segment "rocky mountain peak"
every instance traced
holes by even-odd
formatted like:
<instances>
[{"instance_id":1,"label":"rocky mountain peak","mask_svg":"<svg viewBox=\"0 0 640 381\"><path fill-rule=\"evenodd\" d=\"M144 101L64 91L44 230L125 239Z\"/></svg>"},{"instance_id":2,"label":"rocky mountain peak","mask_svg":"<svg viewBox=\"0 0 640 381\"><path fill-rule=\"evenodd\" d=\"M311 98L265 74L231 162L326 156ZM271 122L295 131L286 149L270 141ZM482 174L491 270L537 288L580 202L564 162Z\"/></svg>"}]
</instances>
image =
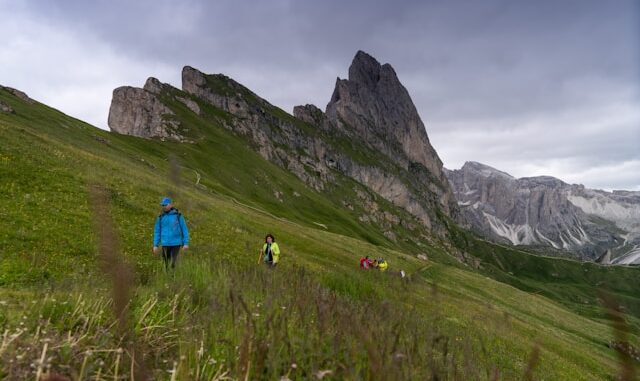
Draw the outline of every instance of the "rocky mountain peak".
<instances>
[{"instance_id":1,"label":"rocky mountain peak","mask_svg":"<svg viewBox=\"0 0 640 381\"><path fill-rule=\"evenodd\" d=\"M457 206L443 169L441 160L431 145L424 125L408 92L399 80L393 68L388 64L382 64L370 55L359 50L354 57L350 66L348 79L337 79L334 91L325 113L328 120L342 132L355 138L362 144L366 145L388 158L393 163L403 169L419 172L423 183L438 194L445 213L456 215Z\"/></svg>"},{"instance_id":2,"label":"rocky mountain peak","mask_svg":"<svg viewBox=\"0 0 640 381\"><path fill-rule=\"evenodd\" d=\"M413 163L419 163L441 181L444 187L448 187L442 167L442 163L429 141L425 127L405 87L401 84L390 64L381 65L375 58L362 51L357 51L349 69L349 80L338 79L332 97L326 108L326 115L334 124L346 132L359 137L366 144L390 158L395 163L406 169Z\"/></svg>"},{"instance_id":3,"label":"rocky mountain peak","mask_svg":"<svg viewBox=\"0 0 640 381\"><path fill-rule=\"evenodd\" d=\"M446 171L465 219L470 222L474 230L490 238L518 245L548 246L566 252L572 252L580 258L607 262L624 263L640 262L640 197L628 196L633 192L613 193L588 189L581 185L570 185L552 176L543 176L516 178L489 166L475 162L466 162L460 170ZM609 249L608 257L601 255Z\"/></svg>"},{"instance_id":4,"label":"rocky mountain peak","mask_svg":"<svg viewBox=\"0 0 640 381\"><path fill-rule=\"evenodd\" d=\"M355 55L349 68L348 75L349 80L374 89L380 79L381 65L375 58L360 50Z\"/></svg>"},{"instance_id":5,"label":"rocky mountain peak","mask_svg":"<svg viewBox=\"0 0 640 381\"><path fill-rule=\"evenodd\" d=\"M461 167L461 171L468 173L472 172L485 177L496 176L500 176L502 177L514 179L512 176L505 172L499 170L490 166L478 162L472 161L468 161Z\"/></svg>"}]
</instances>

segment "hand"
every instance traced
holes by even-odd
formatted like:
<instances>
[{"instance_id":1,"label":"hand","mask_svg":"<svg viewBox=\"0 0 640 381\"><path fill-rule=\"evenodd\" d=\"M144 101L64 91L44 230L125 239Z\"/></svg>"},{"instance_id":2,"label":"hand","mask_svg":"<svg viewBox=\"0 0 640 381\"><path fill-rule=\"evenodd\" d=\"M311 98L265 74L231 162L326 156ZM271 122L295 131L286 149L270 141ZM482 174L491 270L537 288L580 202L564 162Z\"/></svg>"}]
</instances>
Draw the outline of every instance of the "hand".
<instances>
[{"instance_id":1,"label":"hand","mask_svg":"<svg viewBox=\"0 0 640 381\"><path fill-rule=\"evenodd\" d=\"M159 250L159 247L155 246L153 248L153 252L154 254L158 254Z\"/></svg>"},{"instance_id":2,"label":"hand","mask_svg":"<svg viewBox=\"0 0 640 381\"><path fill-rule=\"evenodd\" d=\"M189 246L188 245L184 245L183 247L182 245L182 250L184 251L189 249Z\"/></svg>"}]
</instances>

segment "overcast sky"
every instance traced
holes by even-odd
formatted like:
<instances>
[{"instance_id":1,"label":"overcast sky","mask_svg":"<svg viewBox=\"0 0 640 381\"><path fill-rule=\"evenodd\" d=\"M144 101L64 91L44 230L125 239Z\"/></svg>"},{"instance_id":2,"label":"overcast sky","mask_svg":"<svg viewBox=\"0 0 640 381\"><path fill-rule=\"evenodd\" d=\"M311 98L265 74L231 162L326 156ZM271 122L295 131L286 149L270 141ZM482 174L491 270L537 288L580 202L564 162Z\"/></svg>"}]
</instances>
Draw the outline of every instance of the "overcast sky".
<instances>
[{"instance_id":1,"label":"overcast sky","mask_svg":"<svg viewBox=\"0 0 640 381\"><path fill-rule=\"evenodd\" d=\"M0 84L19 88L40 101L105 129L112 90L121 85L141 86L149 75L180 88L180 69L187 64L209 73L226 73L261 96L291 113L293 105L311 103L325 109L337 77L344 78L358 48L393 66L412 97L427 128L432 143L448 169L458 168L467 160L482 162L517 176L552 175L568 182L604 189L640 189L640 0L590 1L513 1L270 1L22 1L0 0Z\"/></svg>"}]
</instances>

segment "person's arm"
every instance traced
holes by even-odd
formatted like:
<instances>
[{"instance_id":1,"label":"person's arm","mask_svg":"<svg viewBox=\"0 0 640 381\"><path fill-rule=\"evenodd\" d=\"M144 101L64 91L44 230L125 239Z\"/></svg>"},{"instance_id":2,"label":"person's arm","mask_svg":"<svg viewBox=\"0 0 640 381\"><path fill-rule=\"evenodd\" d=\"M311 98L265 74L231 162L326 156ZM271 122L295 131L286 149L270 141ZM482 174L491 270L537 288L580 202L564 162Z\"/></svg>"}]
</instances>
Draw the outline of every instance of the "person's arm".
<instances>
[{"instance_id":1,"label":"person's arm","mask_svg":"<svg viewBox=\"0 0 640 381\"><path fill-rule=\"evenodd\" d=\"M279 260L280 253L279 246L278 244L274 242L272 246L272 251L274 262L275 263L277 263Z\"/></svg>"},{"instance_id":2,"label":"person's arm","mask_svg":"<svg viewBox=\"0 0 640 381\"><path fill-rule=\"evenodd\" d=\"M153 247L154 252L156 252L158 248L160 241L161 230L160 223L160 217L157 217L155 224L154 230Z\"/></svg>"},{"instance_id":3,"label":"person's arm","mask_svg":"<svg viewBox=\"0 0 640 381\"><path fill-rule=\"evenodd\" d=\"M189 235L189 231L185 221L184 216L180 215L180 222L183 234L183 248L188 250L190 238Z\"/></svg>"}]
</instances>

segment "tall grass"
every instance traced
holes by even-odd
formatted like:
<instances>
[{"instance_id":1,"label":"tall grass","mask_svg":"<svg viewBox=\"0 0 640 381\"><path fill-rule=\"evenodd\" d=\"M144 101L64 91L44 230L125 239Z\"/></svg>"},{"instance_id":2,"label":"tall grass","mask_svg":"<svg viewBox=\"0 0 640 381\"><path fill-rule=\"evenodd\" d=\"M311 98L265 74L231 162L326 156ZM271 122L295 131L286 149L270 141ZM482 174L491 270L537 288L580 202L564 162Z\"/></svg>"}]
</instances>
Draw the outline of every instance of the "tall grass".
<instances>
[{"instance_id":1,"label":"tall grass","mask_svg":"<svg viewBox=\"0 0 640 381\"><path fill-rule=\"evenodd\" d=\"M136 290L131 300L124 330L116 329L123 321L109 311L113 306L113 298L103 295L109 287L93 294L75 292L70 295L44 295L42 303L34 304L24 311L24 318L18 326L7 327L0 348L0 358L10 366L3 369L5 379L19 379L40 369L42 375L52 370L76 379L96 379L107 380L142 379L136 369L144 364L153 379L208 380L236 379L240 380L273 379L307 380L312 379L339 380L350 379L389 380L439 379L483 379L473 354L464 350L465 343L438 333L427 317L402 305L402 298L388 300L388 295L402 293L407 287L402 280L375 273L387 298L383 299L377 294L363 293L354 298L327 287L301 267L285 272L260 267L205 260L187 259L182 262L174 275L160 275L151 283ZM43 344L48 346L42 361L32 361L40 357ZM131 334L135 335L136 346L128 344Z\"/></svg>"}]
</instances>

